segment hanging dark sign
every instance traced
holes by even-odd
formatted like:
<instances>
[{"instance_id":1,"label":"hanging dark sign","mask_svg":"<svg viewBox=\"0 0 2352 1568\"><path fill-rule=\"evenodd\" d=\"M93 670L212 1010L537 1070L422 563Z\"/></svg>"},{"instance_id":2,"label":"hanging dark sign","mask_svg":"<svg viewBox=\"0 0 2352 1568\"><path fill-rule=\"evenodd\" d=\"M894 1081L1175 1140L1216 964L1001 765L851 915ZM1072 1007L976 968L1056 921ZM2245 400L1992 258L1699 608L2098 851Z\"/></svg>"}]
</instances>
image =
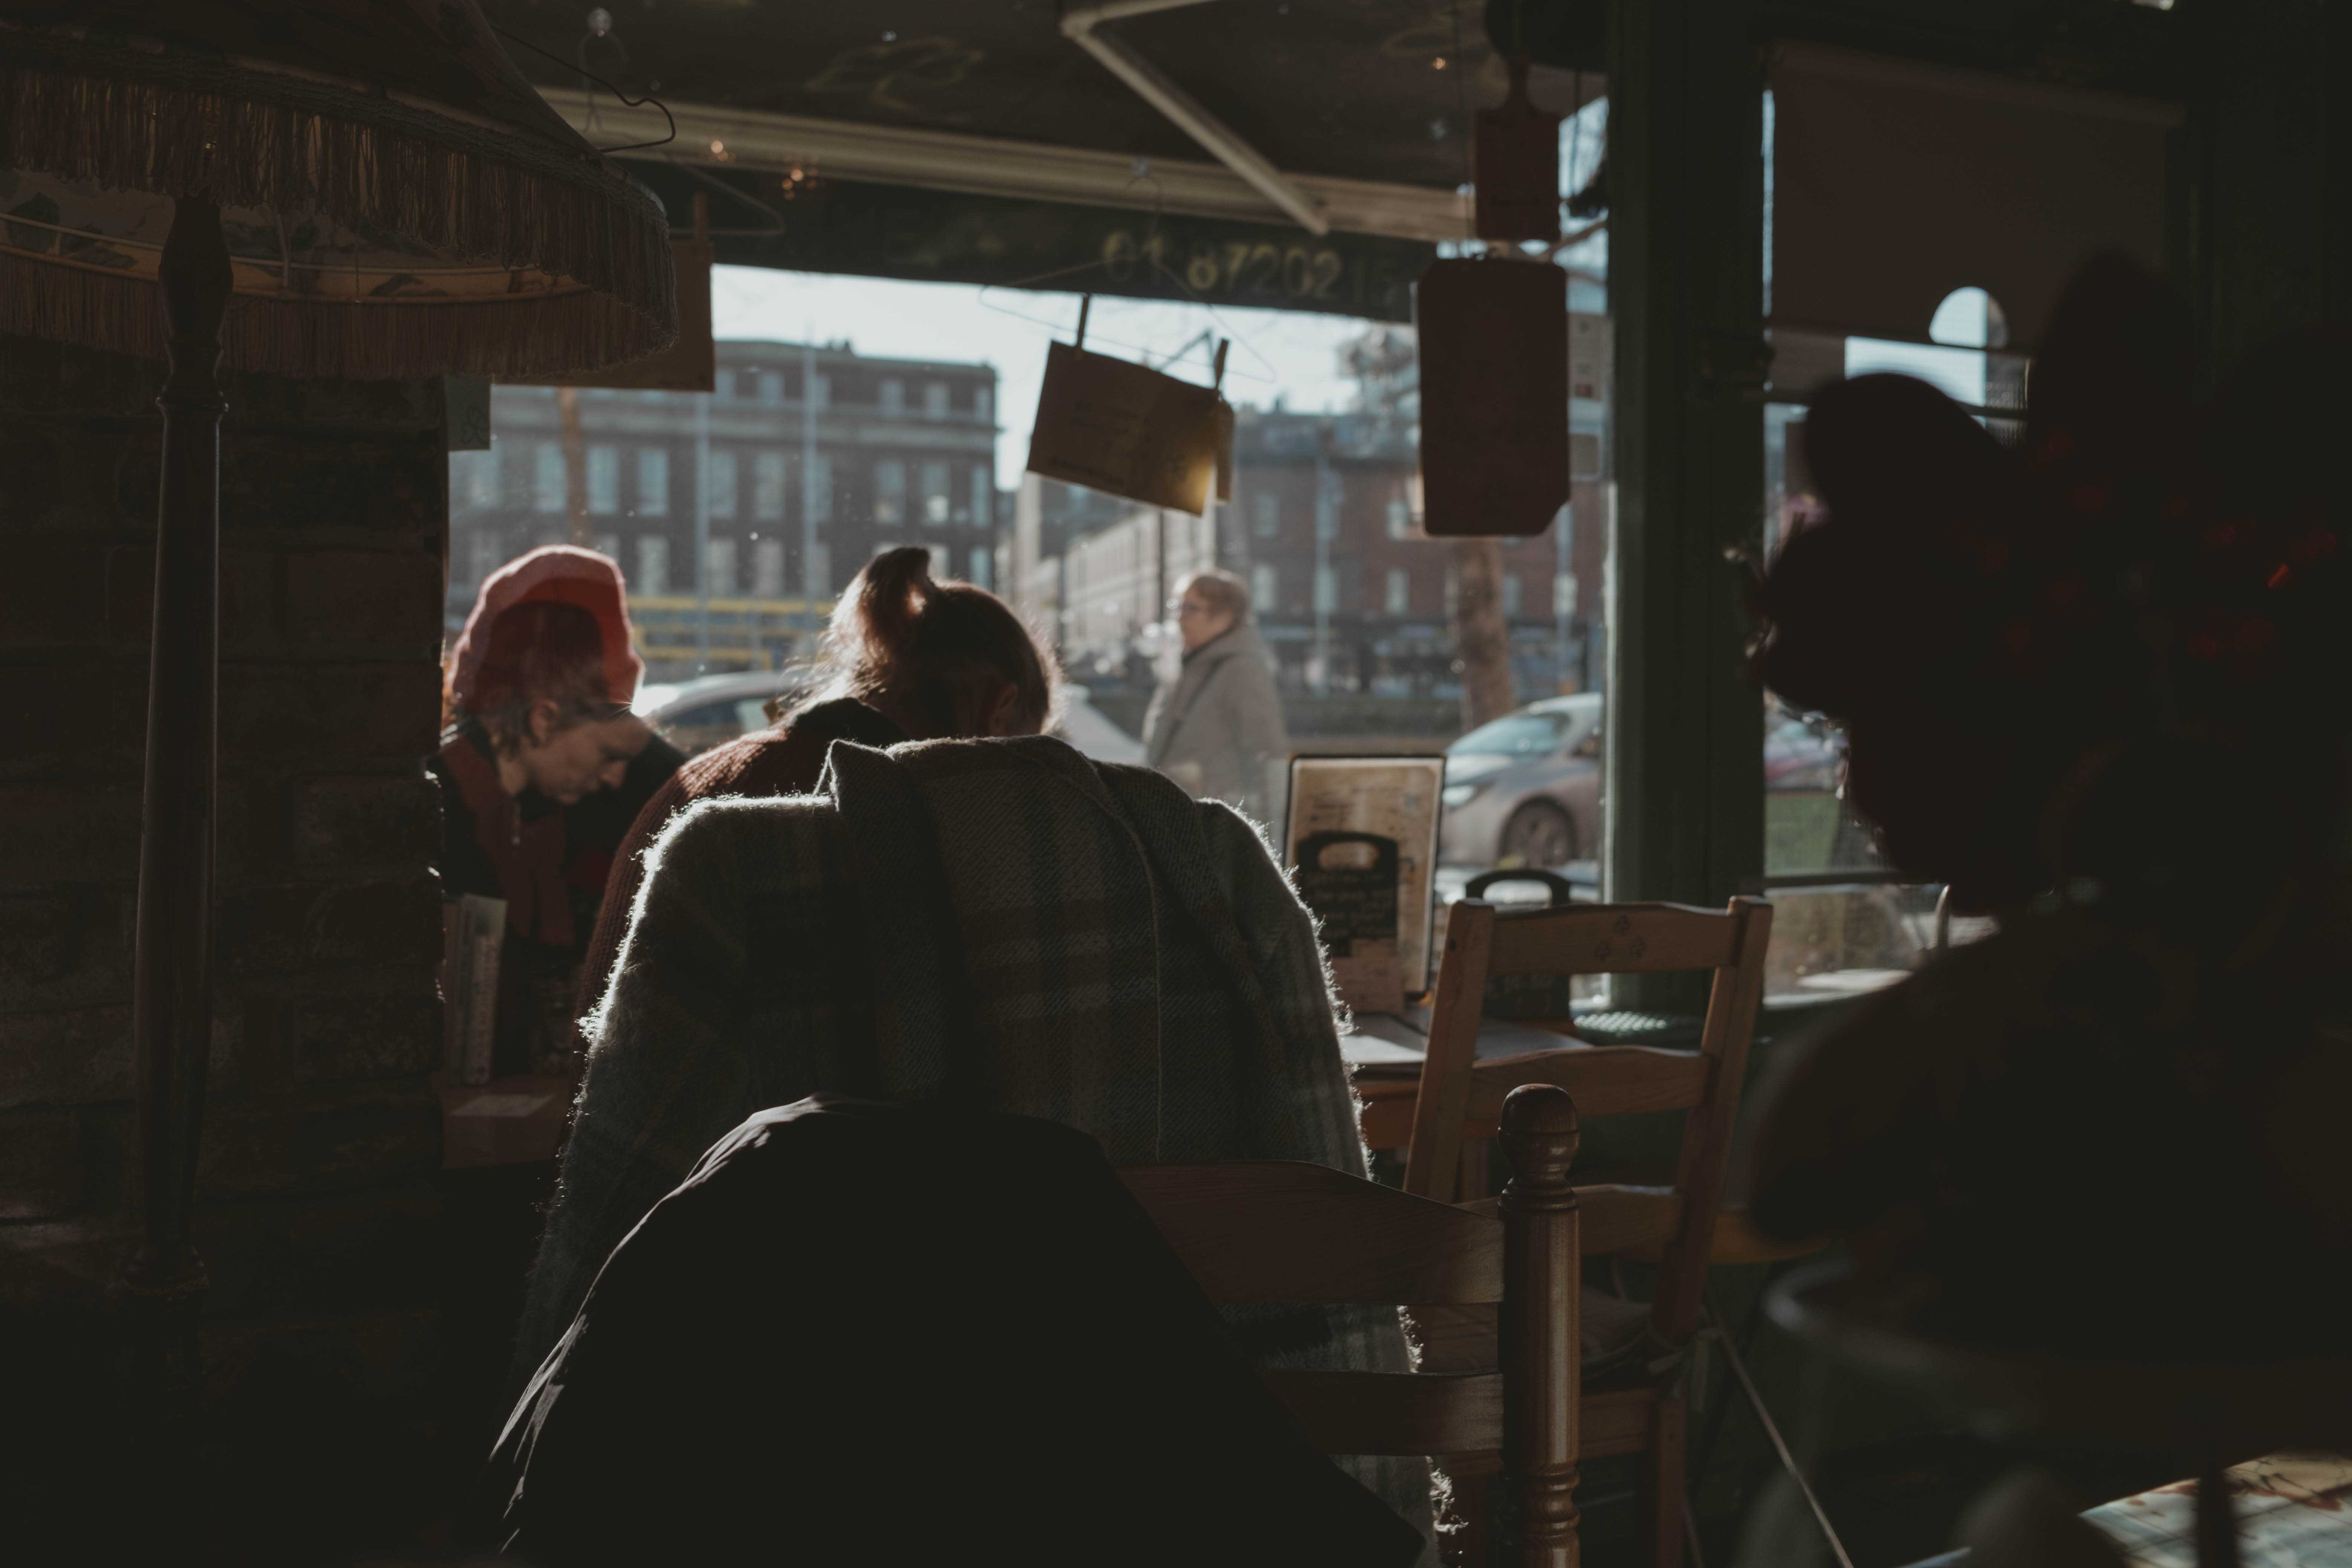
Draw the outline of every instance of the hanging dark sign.
<instances>
[{"instance_id":1,"label":"hanging dark sign","mask_svg":"<svg viewBox=\"0 0 2352 1568\"><path fill-rule=\"evenodd\" d=\"M1537 260L1462 258L1435 260L1415 286L1415 315L1421 366L1421 459L1425 531L1433 536L1531 536L1544 533L1570 494L1567 276L1559 268Z\"/></svg>"}]
</instances>

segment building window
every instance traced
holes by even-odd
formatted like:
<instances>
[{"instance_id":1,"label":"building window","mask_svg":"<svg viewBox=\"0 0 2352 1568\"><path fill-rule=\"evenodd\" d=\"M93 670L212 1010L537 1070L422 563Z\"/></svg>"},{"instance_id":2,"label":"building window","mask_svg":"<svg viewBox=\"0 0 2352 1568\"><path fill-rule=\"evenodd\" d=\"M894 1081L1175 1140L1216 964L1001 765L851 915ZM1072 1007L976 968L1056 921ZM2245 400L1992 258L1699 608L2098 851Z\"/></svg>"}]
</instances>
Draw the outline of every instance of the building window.
<instances>
[{"instance_id":1,"label":"building window","mask_svg":"<svg viewBox=\"0 0 2352 1568\"><path fill-rule=\"evenodd\" d=\"M620 510L620 462L617 448L606 446L590 446L586 457L587 500L588 511L597 515L613 515Z\"/></svg>"},{"instance_id":2,"label":"building window","mask_svg":"<svg viewBox=\"0 0 2352 1568\"><path fill-rule=\"evenodd\" d=\"M950 466L943 462L929 462L922 465L922 483L926 522L935 526L945 525L950 518Z\"/></svg>"},{"instance_id":3,"label":"building window","mask_svg":"<svg viewBox=\"0 0 2352 1568\"><path fill-rule=\"evenodd\" d=\"M1507 618L1521 615L1523 597L1523 583L1520 574L1514 573L1506 573L1502 579L1501 590L1502 612Z\"/></svg>"},{"instance_id":4,"label":"building window","mask_svg":"<svg viewBox=\"0 0 2352 1568\"><path fill-rule=\"evenodd\" d=\"M949 388L945 383L934 382L926 384L924 391L926 416L935 419L944 419L949 415Z\"/></svg>"},{"instance_id":5,"label":"building window","mask_svg":"<svg viewBox=\"0 0 2352 1568\"><path fill-rule=\"evenodd\" d=\"M875 495L873 506L873 520L879 524L897 524L905 518L906 470L904 464L897 461L886 461L877 464L875 474Z\"/></svg>"},{"instance_id":6,"label":"building window","mask_svg":"<svg viewBox=\"0 0 2352 1568\"><path fill-rule=\"evenodd\" d=\"M970 551L968 581L982 588L992 588L992 552L986 547L974 547Z\"/></svg>"},{"instance_id":7,"label":"building window","mask_svg":"<svg viewBox=\"0 0 2352 1568\"><path fill-rule=\"evenodd\" d=\"M990 390L984 387L974 390L974 416L978 420L988 421L992 416L992 396Z\"/></svg>"},{"instance_id":8,"label":"building window","mask_svg":"<svg viewBox=\"0 0 2352 1568\"><path fill-rule=\"evenodd\" d=\"M739 584L739 555L737 541L730 539L712 539L708 542L706 550L707 592L710 596L731 597L737 594Z\"/></svg>"},{"instance_id":9,"label":"building window","mask_svg":"<svg viewBox=\"0 0 2352 1568\"><path fill-rule=\"evenodd\" d=\"M759 399L762 404L780 405L783 402L783 377L780 372L767 372L759 376Z\"/></svg>"},{"instance_id":10,"label":"building window","mask_svg":"<svg viewBox=\"0 0 2352 1568\"><path fill-rule=\"evenodd\" d=\"M1279 605L1276 597L1278 581L1275 566L1265 563L1257 563L1252 569L1252 603L1255 612L1263 615L1279 612Z\"/></svg>"},{"instance_id":11,"label":"building window","mask_svg":"<svg viewBox=\"0 0 2352 1568\"><path fill-rule=\"evenodd\" d=\"M879 384L878 401L881 411L888 415L902 415L905 410L905 390L903 382L893 378L882 380Z\"/></svg>"},{"instance_id":12,"label":"building window","mask_svg":"<svg viewBox=\"0 0 2352 1568\"><path fill-rule=\"evenodd\" d=\"M812 598L829 598L834 591L831 573L829 546L820 543L811 549L805 567L804 587Z\"/></svg>"},{"instance_id":13,"label":"building window","mask_svg":"<svg viewBox=\"0 0 2352 1568\"><path fill-rule=\"evenodd\" d=\"M814 521L821 523L832 521L834 514L834 485L831 458L819 453L810 461L806 481L814 500Z\"/></svg>"},{"instance_id":14,"label":"building window","mask_svg":"<svg viewBox=\"0 0 2352 1568\"><path fill-rule=\"evenodd\" d=\"M533 508L540 512L561 513L566 510L566 479L563 454L560 443L541 442L536 447L533 479Z\"/></svg>"},{"instance_id":15,"label":"building window","mask_svg":"<svg viewBox=\"0 0 2352 1568\"><path fill-rule=\"evenodd\" d=\"M467 454L471 459L467 489L469 500L475 506L488 508L499 506L502 500L499 454L493 450Z\"/></svg>"},{"instance_id":16,"label":"building window","mask_svg":"<svg viewBox=\"0 0 2352 1568\"><path fill-rule=\"evenodd\" d=\"M976 466L970 471L971 508L971 521L977 525L989 528L993 525L994 490L992 472L986 466Z\"/></svg>"},{"instance_id":17,"label":"building window","mask_svg":"<svg viewBox=\"0 0 2352 1568\"><path fill-rule=\"evenodd\" d=\"M1408 574L1403 569L1391 569L1386 574L1386 589L1385 610L1391 616L1402 616L1410 614L1410 582Z\"/></svg>"},{"instance_id":18,"label":"building window","mask_svg":"<svg viewBox=\"0 0 2352 1568\"><path fill-rule=\"evenodd\" d=\"M1389 500L1386 510L1388 537L1391 540L1402 541L1410 537L1410 510L1405 500L1400 498Z\"/></svg>"},{"instance_id":19,"label":"building window","mask_svg":"<svg viewBox=\"0 0 2352 1568\"><path fill-rule=\"evenodd\" d=\"M777 521L784 519L787 474L786 457L782 451L771 450L756 453L754 460L753 508L755 519L763 521Z\"/></svg>"},{"instance_id":20,"label":"building window","mask_svg":"<svg viewBox=\"0 0 2352 1568\"><path fill-rule=\"evenodd\" d=\"M731 519L738 515L738 457L733 452L712 452L709 458L709 475L710 485L709 517Z\"/></svg>"},{"instance_id":21,"label":"building window","mask_svg":"<svg viewBox=\"0 0 2352 1568\"><path fill-rule=\"evenodd\" d=\"M1278 497L1271 491L1261 491L1253 498L1253 514L1256 537L1271 539L1278 536L1280 526L1280 505Z\"/></svg>"},{"instance_id":22,"label":"building window","mask_svg":"<svg viewBox=\"0 0 2352 1568\"><path fill-rule=\"evenodd\" d=\"M591 547L595 552L605 556L619 564L621 545L619 535L611 533L598 533L592 537Z\"/></svg>"},{"instance_id":23,"label":"building window","mask_svg":"<svg viewBox=\"0 0 2352 1568\"><path fill-rule=\"evenodd\" d=\"M1315 569L1314 586L1314 607L1317 613L1328 615L1338 609L1336 570L1328 566L1318 566Z\"/></svg>"},{"instance_id":24,"label":"building window","mask_svg":"<svg viewBox=\"0 0 2352 1568\"><path fill-rule=\"evenodd\" d=\"M714 376L714 396L720 399L732 399L736 394L735 372L728 369L716 370Z\"/></svg>"},{"instance_id":25,"label":"building window","mask_svg":"<svg viewBox=\"0 0 2352 1568\"><path fill-rule=\"evenodd\" d=\"M643 536L637 542L637 572L634 589L636 594L648 596L663 596L668 593L669 546L667 539L656 536Z\"/></svg>"},{"instance_id":26,"label":"building window","mask_svg":"<svg viewBox=\"0 0 2352 1568\"><path fill-rule=\"evenodd\" d=\"M785 557L784 545L781 540L769 539L754 541L752 595L765 600L783 597Z\"/></svg>"},{"instance_id":27,"label":"building window","mask_svg":"<svg viewBox=\"0 0 2352 1568\"><path fill-rule=\"evenodd\" d=\"M830 395L830 382L828 376L819 374L808 377L809 400L818 410L829 406Z\"/></svg>"},{"instance_id":28,"label":"building window","mask_svg":"<svg viewBox=\"0 0 2352 1568\"><path fill-rule=\"evenodd\" d=\"M474 532L470 542L469 558L472 582L478 584L497 571L501 563L499 540L495 533L486 530Z\"/></svg>"},{"instance_id":29,"label":"building window","mask_svg":"<svg viewBox=\"0 0 2352 1568\"><path fill-rule=\"evenodd\" d=\"M669 510L669 452L664 447L641 447L637 454L637 512L644 516L667 516Z\"/></svg>"}]
</instances>

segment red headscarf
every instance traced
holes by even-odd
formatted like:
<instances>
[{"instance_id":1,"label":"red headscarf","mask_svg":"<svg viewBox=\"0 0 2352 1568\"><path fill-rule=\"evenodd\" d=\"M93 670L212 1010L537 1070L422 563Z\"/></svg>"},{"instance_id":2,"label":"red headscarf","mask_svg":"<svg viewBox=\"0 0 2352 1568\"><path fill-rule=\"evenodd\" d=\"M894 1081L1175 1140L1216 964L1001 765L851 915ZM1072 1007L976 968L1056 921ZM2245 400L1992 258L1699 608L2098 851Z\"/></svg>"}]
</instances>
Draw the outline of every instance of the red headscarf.
<instances>
[{"instance_id":1,"label":"red headscarf","mask_svg":"<svg viewBox=\"0 0 2352 1568\"><path fill-rule=\"evenodd\" d=\"M448 707L452 712L470 710L478 695L501 672L487 668L493 624L510 608L538 601L565 602L590 611L598 624L607 693L614 703L625 705L634 698L644 667L635 652L625 606L625 584L617 563L600 553L565 544L539 547L509 563L485 580L466 625L452 650L447 685Z\"/></svg>"}]
</instances>

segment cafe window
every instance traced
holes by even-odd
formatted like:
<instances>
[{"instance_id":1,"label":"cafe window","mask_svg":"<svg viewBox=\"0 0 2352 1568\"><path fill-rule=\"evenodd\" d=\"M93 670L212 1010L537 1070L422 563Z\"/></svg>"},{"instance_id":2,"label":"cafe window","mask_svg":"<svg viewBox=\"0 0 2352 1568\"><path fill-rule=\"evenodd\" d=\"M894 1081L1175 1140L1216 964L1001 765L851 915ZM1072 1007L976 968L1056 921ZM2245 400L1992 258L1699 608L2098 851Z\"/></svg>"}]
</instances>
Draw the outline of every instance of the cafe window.
<instances>
[{"instance_id":1,"label":"cafe window","mask_svg":"<svg viewBox=\"0 0 2352 1568\"><path fill-rule=\"evenodd\" d=\"M663 447L641 447L637 454L637 511L643 516L666 516L669 510L669 452Z\"/></svg>"}]
</instances>

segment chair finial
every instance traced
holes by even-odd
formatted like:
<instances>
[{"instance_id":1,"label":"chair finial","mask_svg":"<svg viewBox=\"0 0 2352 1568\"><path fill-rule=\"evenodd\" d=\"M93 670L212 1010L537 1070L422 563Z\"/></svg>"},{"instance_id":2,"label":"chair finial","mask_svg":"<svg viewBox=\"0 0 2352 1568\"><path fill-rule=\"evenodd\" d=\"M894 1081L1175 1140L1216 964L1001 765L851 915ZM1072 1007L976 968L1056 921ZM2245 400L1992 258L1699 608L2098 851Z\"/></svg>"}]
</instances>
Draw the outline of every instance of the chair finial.
<instances>
[{"instance_id":1,"label":"chair finial","mask_svg":"<svg viewBox=\"0 0 2352 1568\"><path fill-rule=\"evenodd\" d=\"M1569 1185L1568 1175L1580 1142L1577 1111L1568 1091L1549 1084L1528 1084L1514 1089L1505 1100L1501 1121L1502 1142L1513 1172L1513 1181L1533 1190L1565 1190Z\"/></svg>"}]
</instances>

